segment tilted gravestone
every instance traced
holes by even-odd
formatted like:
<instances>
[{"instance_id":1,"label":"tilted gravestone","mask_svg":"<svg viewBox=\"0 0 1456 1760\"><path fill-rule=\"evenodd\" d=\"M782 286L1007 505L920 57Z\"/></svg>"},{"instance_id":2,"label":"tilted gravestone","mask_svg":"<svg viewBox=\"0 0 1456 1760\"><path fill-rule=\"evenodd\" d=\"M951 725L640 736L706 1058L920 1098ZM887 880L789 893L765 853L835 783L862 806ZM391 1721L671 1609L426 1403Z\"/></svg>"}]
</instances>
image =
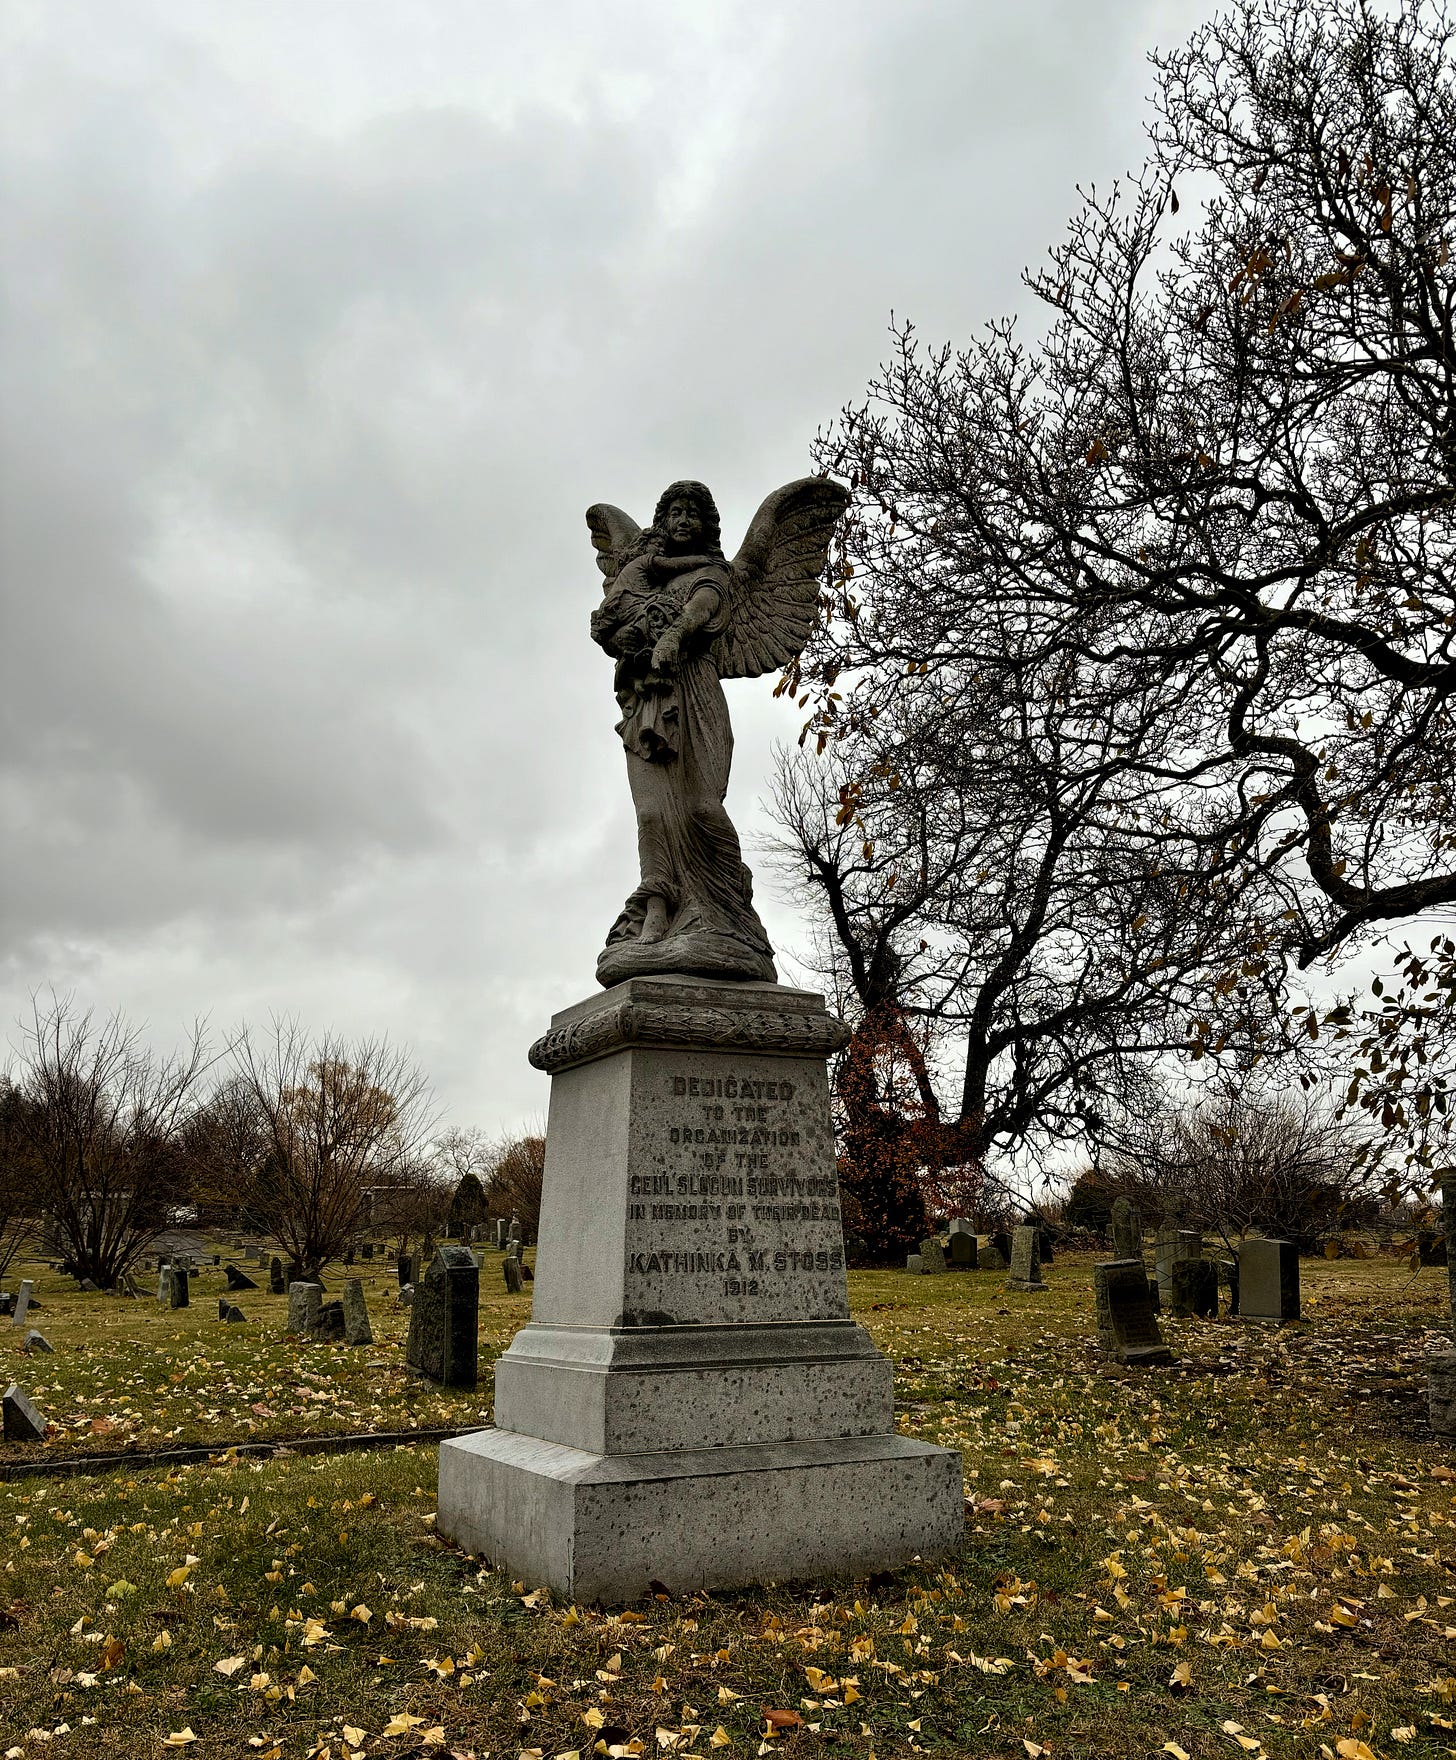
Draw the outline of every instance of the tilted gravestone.
<instances>
[{"instance_id":1,"label":"tilted gravestone","mask_svg":"<svg viewBox=\"0 0 1456 1760\"><path fill-rule=\"evenodd\" d=\"M32 1300L33 1280L25 1279L20 1284L12 1315L12 1326L19 1327L25 1324Z\"/></svg>"},{"instance_id":2,"label":"tilted gravestone","mask_svg":"<svg viewBox=\"0 0 1456 1760\"><path fill-rule=\"evenodd\" d=\"M1173 1314L1203 1318L1216 1318L1218 1311L1218 1284L1217 1265L1210 1259L1178 1258L1173 1263L1170 1283L1171 1293L1169 1308Z\"/></svg>"},{"instance_id":3,"label":"tilted gravestone","mask_svg":"<svg viewBox=\"0 0 1456 1760\"><path fill-rule=\"evenodd\" d=\"M1298 1321L1300 1317L1300 1278L1297 1247L1290 1241L1250 1236L1239 1247L1239 1314L1242 1319L1283 1323Z\"/></svg>"},{"instance_id":4,"label":"tilted gravestone","mask_svg":"<svg viewBox=\"0 0 1456 1760\"><path fill-rule=\"evenodd\" d=\"M44 1441L48 1427L47 1422L18 1384L11 1382L0 1399L0 1408L3 1412L3 1439L8 1442Z\"/></svg>"},{"instance_id":5,"label":"tilted gravestone","mask_svg":"<svg viewBox=\"0 0 1456 1760\"><path fill-rule=\"evenodd\" d=\"M920 1251L923 1272L928 1275L946 1273L946 1260L939 1237L931 1236L921 1242Z\"/></svg>"},{"instance_id":6,"label":"tilted gravestone","mask_svg":"<svg viewBox=\"0 0 1456 1760\"><path fill-rule=\"evenodd\" d=\"M978 1251L976 1235L967 1228L958 1228L953 1221L949 1238L948 1260L952 1268L959 1270L974 1270L978 1268Z\"/></svg>"},{"instance_id":7,"label":"tilted gravestone","mask_svg":"<svg viewBox=\"0 0 1456 1760\"><path fill-rule=\"evenodd\" d=\"M1024 1291L1042 1290L1047 1287L1041 1276L1039 1252L1039 1231L1033 1224L1016 1227L1012 1236L1012 1251L1010 1269L1006 1284L1007 1290Z\"/></svg>"},{"instance_id":8,"label":"tilted gravestone","mask_svg":"<svg viewBox=\"0 0 1456 1760\"><path fill-rule=\"evenodd\" d=\"M270 1293L276 1295L286 1295L288 1291L288 1282L283 1264L279 1257L275 1256L271 1259L270 1268Z\"/></svg>"},{"instance_id":9,"label":"tilted gravestone","mask_svg":"<svg viewBox=\"0 0 1456 1760\"><path fill-rule=\"evenodd\" d=\"M353 1346L369 1345L374 1342L361 1278L346 1279L343 1291L342 1304L344 1319L344 1335L347 1343Z\"/></svg>"},{"instance_id":10,"label":"tilted gravestone","mask_svg":"<svg viewBox=\"0 0 1456 1760\"><path fill-rule=\"evenodd\" d=\"M54 1348L39 1330L31 1329L26 1336L22 1348L27 1354L37 1351L44 1354L54 1354Z\"/></svg>"},{"instance_id":11,"label":"tilted gravestone","mask_svg":"<svg viewBox=\"0 0 1456 1760\"><path fill-rule=\"evenodd\" d=\"M170 1274L169 1297L169 1305L174 1310L190 1306L190 1272L175 1267Z\"/></svg>"},{"instance_id":12,"label":"tilted gravestone","mask_svg":"<svg viewBox=\"0 0 1456 1760\"><path fill-rule=\"evenodd\" d=\"M1140 1257L1099 1263L1093 1267L1099 1338L1102 1348L1119 1361L1135 1367L1172 1363L1173 1354L1163 1339L1153 1312L1145 1265Z\"/></svg>"},{"instance_id":13,"label":"tilted gravestone","mask_svg":"<svg viewBox=\"0 0 1456 1760\"><path fill-rule=\"evenodd\" d=\"M226 1269L226 1276L228 1288L234 1291L238 1291L246 1289L255 1289L259 1286L252 1278L235 1266L229 1265Z\"/></svg>"},{"instance_id":14,"label":"tilted gravestone","mask_svg":"<svg viewBox=\"0 0 1456 1760\"><path fill-rule=\"evenodd\" d=\"M222 1317L227 1324L246 1324L246 1317L242 1310L232 1303L228 1303L225 1312Z\"/></svg>"},{"instance_id":15,"label":"tilted gravestone","mask_svg":"<svg viewBox=\"0 0 1456 1760\"><path fill-rule=\"evenodd\" d=\"M477 1385L479 1272L467 1248L448 1244L438 1248L417 1289L412 1309L406 1352L407 1365L417 1373L446 1386L473 1388Z\"/></svg>"},{"instance_id":16,"label":"tilted gravestone","mask_svg":"<svg viewBox=\"0 0 1456 1760\"><path fill-rule=\"evenodd\" d=\"M524 1285L521 1263L510 1253L506 1253L502 1260L503 1277L508 1293L518 1294L523 1293Z\"/></svg>"},{"instance_id":17,"label":"tilted gravestone","mask_svg":"<svg viewBox=\"0 0 1456 1760\"><path fill-rule=\"evenodd\" d=\"M922 1255L917 1253L907 1255L905 1267L907 1274L920 1275L924 1273L924 1264Z\"/></svg>"},{"instance_id":18,"label":"tilted gravestone","mask_svg":"<svg viewBox=\"0 0 1456 1760\"><path fill-rule=\"evenodd\" d=\"M79 1282L80 1290L84 1293L99 1293L99 1287L94 1281L89 1278L82 1278Z\"/></svg>"},{"instance_id":19,"label":"tilted gravestone","mask_svg":"<svg viewBox=\"0 0 1456 1760\"><path fill-rule=\"evenodd\" d=\"M298 1281L290 1283L288 1291L287 1331L299 1337L310 1338L316 1336L319 1325L322 1292L319 1283Z\"/></svg>"}]
</instances>

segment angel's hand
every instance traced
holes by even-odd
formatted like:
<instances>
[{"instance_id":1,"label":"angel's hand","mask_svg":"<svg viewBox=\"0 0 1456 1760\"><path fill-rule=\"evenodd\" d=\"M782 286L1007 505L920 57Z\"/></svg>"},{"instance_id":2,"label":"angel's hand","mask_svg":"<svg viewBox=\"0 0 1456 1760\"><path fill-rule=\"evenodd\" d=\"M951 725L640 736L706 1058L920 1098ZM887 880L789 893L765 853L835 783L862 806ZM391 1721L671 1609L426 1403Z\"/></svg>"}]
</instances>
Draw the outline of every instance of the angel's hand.
<instances>
[{"instance_id":1,"label":"angel's hand","mask_svg":"<svg viewBox=\"0 0 1456 1760\"><path fill-rule=\"evenodd\" d=\"M665 671L676 665L680 656L681 634L676 628L670 628L664 632L655 645L652 654L652 666L654 670Z\"/></svg>"}]
</instances>

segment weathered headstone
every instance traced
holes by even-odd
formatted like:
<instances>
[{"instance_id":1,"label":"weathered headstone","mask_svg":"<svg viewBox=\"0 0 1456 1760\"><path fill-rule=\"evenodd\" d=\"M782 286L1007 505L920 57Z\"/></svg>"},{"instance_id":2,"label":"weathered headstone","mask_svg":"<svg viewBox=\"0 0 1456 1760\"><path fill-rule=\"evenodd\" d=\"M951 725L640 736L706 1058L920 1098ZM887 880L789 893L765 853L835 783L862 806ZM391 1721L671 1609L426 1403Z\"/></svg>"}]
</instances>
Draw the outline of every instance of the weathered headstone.
<instances>
[{"instance_id":1,"label":"weathered headstone","mask_svg":"<svg viewBox=\"0 0 1456 1760\"><path fill-rule=\"evenodd\" d=\"M270 1268L270 1293L274 1295L286 1295L288 1291L288 1282L283 1264L279 1257L275 1256L271 1259Z\"/></svg>"},{"instance_id":2,"label":"weathered headstone","mask_svg":"<svg viewBox=\"0 0 1456 1760\"><path fill-rule=\"evenodd\" d=\"M261 1249L257 1244L251 1243L244 1248L244 1259L251 1264L257 1264L261 1262Z\"/></svg>"},{"instance_id":3,"label":"weathered headstone","mask_svg":"<svg viewBox=\"0 0 1456 1760\"><path fill-rule=\"evenodd\" d=\"M1165 1213L1159 1224L1154 1243L1155 1274L1159 1289L1162 1309L1166 1312L1172 1309L1172 1267L1180 1256L1179 1235L1183 1220L1181 1214L1175 1211Z\"/></svg>"},{"instance_id":4,"label":"weathered headstone","mask_svg":"<svg viewBox=\"0 0 1456 1760\"><path fill-rule=\"evenodd\" d=\"M917 1252L906 1256L906 1274L920 1275L924 1273L924 1265L923 1256Z\"/></svg>"},{"instance_id":5,"label":"weathered headstone","mask_svg":"<svg viewBox=\"0 0 1456 1760\"><path fill-rule=\"evenodd\" d=\"M220 1317L227 1324L246 1324L246 1317L240 1308L230 1302L223 1302L223 1311Z\"/></svg>"},{"instance_id":6,"label":"weathered headstone","mask_svg":"<svg viewBox=\"0 0 1456 1760\"><path fill-rule=\"evenodd\" d=\"M170 1298L172 1273L170 1265L165 1264L159 1267L156 1298L158 1302L168 1302Z\"/></svg>"},{"instance_id":7,"label":"weathered headstone","mask_svg":"<svg viewBox=\"0 0 1456 1760\"><path fill-rule=\"evenodd\" d=\"M345 1281L342 1298L342 1305L344 1320L344 1335L347 1343L353 1346L369 1345L374 1341L361 1279L351 1278Z\"/></svg>"},{"instance_id":8,"label":"weathered headstone","mask_svg":"<svg viewBox=\"0 0 1456 1760\"><path fill-rule=\"evenodd\" d=\"M79 1283L80 1290L84 1293L99 1293L99 1285L89 1278L82 1278Z\"/></svg>"},{"instance_id":9,"label":"weathered headstone","mask_svg":"<svg viewBox=\"0 0 1456 1760\"><path fill-rule=\"evenodd\" d=\"M407 1307L412 1306L415 1294L415 1285L407 1284L399 1288L397 1296L397 1305Z\"/></svg>"},{"instance_id":10,"label":"weathered headstone","mask_svg":"<svg viewBox=\"0 0 1456 1760\"><path fill-rule=\"evenodd\" d=\"M407 1366L427 1378L447 1386L473 1388L477 1385L479 1274L472 1256L466 1247L448 1244L438 1248L418 1287L412 1310L406 1350Z\"/></svg>"},{"instance_id":11,"label":"weathered headstone","mask_svg":"<svg viewBox=\"0 0 1456 1760\"><path fill-rule=\"evenodd\" d=\"M190 1303L190 1273L186 1270L174 1267L170 1275L169 1294L169 1306L174 1310L188 1307Z\"/></svg>"},{"instance_id":12,"label":"weathered headstone","mask_svg":"<svg viewBox=\"0 0 1456 1760\"><path fill-rule=\"evenodd\" d=\"M246 1289L255 1289L259 1286L252 1278L235 1266L229 1265L226 1269L226 1276L228 1288L234 1291L238 1291Z\"/></svg>"},{"instance_id":13,"label":"weathered headstone","mask_svg":"<svg viewBox=\"0 0 1456 1760\"><path fill-rule=\"evenodd\" d=\"M1135 1259L1142 1263L1143 1255L1141 1214L1126 1196L1118 1196L1111 1205L1111 1225L1113 1256L1112 1263L1118 1264Z\"/></svg>"},{"instance_id":14,"label":"weathered headstone","mask_svg":"<svg viewBox=\"0 0 1456 1760\"><path fill-rule=\"evenodd\" d=\"M345 1318L342 1300L334 1299L320 1305L317 1336L324 1341L342 1341L345 1337Z\"/></svg>"},{"instance_id":15,"label":"weathered headstone","mask_svg":"<svg viewBox=\"0 0 1456 1760\"><path fill-rule=\"evenodd\" d=\"M1456 1349L1442 1349L1428 1359L1428 1405L1430 1426L1438 1436L1456 1437ZM1441 1181L1449 1302L1449 1322L1452 1332L1456 1334L1456 1174L1446 1174Z\"/></svg>"},{"instance_id":16,"label":"weathered headstone","mask_svg":"<svg viewBox=\"0 0 1456 1760\"><path fill-rule=\"evenodd\" d=\"M399 1252L396 1265L398 1282L400 1287L417 1282L415 1258L406 1252Z\"/></svg>"},{"instance_id":17,"label":"weathered headstone","mask_svg":"<svg viewBox=\"0 0 1456 1760\"><path fill-rule=\"evenodd\" d=\"M319 1284L312 1282L298 1281L289 1284L288 1297L287 1331L299 1337L312 1338L318 1334L322 1292Z\"/></svg>"},{"instance_id":18,"label":"weathered headstone","mask_svg":"<svg viewBox=\"0 0 1456 1760\"><path fill-rule=\"evenodd\" d=\"M1240 1314L1240 1268L1237 1258L1231 1260L1219 1258L1213 1261L1216 1267L1219 1288L1228 1290L1228 1299L1227 1312L1232 1318Z\"/></svg>"},{"instance_id":19,"label":"weathered headstone","mask_svg":"<svg viewBox=\"0 0 1456 1760\"><path fill-rule=\"evenodd\" d=\"M1216 1318L1218 1311L1218 1277L1216 1264L1209 1259L1178 1258L1173 1261L1170 1284L1171 1291L1170 1310L1175 1315Z\"/></svg>"},{"instance_id":20,"label":"weathered headstone","mask_svg":"<svg viewBox=\"0 0 1456 1760\"><path fill-rule=\"evenodd\" d=\"M932 1236L921 1241L920 1250L923 1272L928 1275L945 1273L947 1267L943 1247L938 1237Z\"/></svg>"},{"instance_id":21,"label":"weathered headstone","mask_svg":"<svg viewBox=\"0 0 1456 1760\"><path fill-rule=\"evenodd\" d=\"M1006 1284L1007 1290L1022 1291L1042 1290L1048 1287L1040 1275L1039 1230L1033 1225L1022 1225L1013 1231L1010 1270Z\"/></svg>"},{"instance_id":22,"label":"weathered headstone","mask_svg":"<svg viewBox=\"0 0 1456 1760\"><path fill-rule=\"evenodd\" d=\"M360 1247L360 1255L364 1260L369 1261L373 1260L375 1248L373 1242L363 1242Z\"/></svg>"},{"instance_id":23,"label":"weathered headstone","mask_svg":"<svg viewBox=\"0 0 1456 1760\"><path fill-rule=\"evenodd\" d=\"M989 1244L1000 1254L1005 1265L1009 1267L1012 1258L1013 1244L1012 1235L1007 1229L997 1229L992 1232L989 1238Z\"/></svg>"},{"instance_id":24,"label":"weathered headstone","mask_svg":"<svg viewBox=\"0 0 1456 1760\"><path fill-rule=\"evenodd\" d=\"M506 1253L501 1261L505 1286L508 1293L519 1294L523 1292L524 1286L521 1264L512 1253Z\"/></svg>"},{"instance_id":25,"label":"weathered headstone","mask_svg":"<svg viewBox=\"0 0 1456 1760\"><path fill-rule=\"evenodd\" d=\"M1292 1322L1300 1319L1300 1280L1297 1247L1287 1240L1251 1237L1243 1241L1239 1249L1239 1311L1242 1319L1257 1321Z\"/></svg>"},{"instance_id":26,"label":"weathered headstone","mask_svg":"<svg viewBox=\"0 0 1456 1760\"><path fill-rule=\"evenodd\" d=\"M506 1233L507 1241L524 1245L524 1238L521 1221L517 1215L513 1214L510 1218ZM518 1251L517 1256L521 1256Z\"/></svg>"},{"instance_id":27,"label":"weathered headstone","mask_svg":"<svg viewBox=\"0 0 1456 1760\"><path fill-rule=\"evenodd\" d=\"M6 1317L13 1314L15 1303L15 1297L11 1292L0 1291L0 1317Z\"/></svg>"},{"instance_id":28,"label":"weathered headstone","mask_svg":"<svg viewBox=\"0 0 1456 1760\"><path fill-rule=\"evenodd\" d=\"M12 1326L19 1327L25 1325L32 1300L33 1280L25 1279L20 1283L15 1302L12 1317Z\"/></svg>"},{"instance_id":29,"label":"weathered headstone","mask_svg":"<svg viewBox=\"0 0 1456 1760\"><path fill-rule=\"evenodd\" d=\"M976 1235L967 1229L957 1229L953 1223L949 1239L948 1259L952 1268L959 1270L974 1270L978 1268L978 1250Z\"/></svg>"},{"instance_id":30,"label":"weathered headstone","mask_svg":"<svg viewBox=\"0 0 1456 1760\"><path fill-rule=\"evenodd\" d=\"M1097 1263L1093 1268L1099 1338L1102 1348L1118 1360L1134 1367L1171 1363L1174 1355L1163 1340L1151 1303L1149 1282L1141 1256L1134 1258Z\"/></svg>"},{"instance_id":31,"label":"weathered headstone","mask_svg":"<svg viewBox=\"0 0 1456 1760\"><path fill-rule=\"evenodd\" d=\"M994 1234L983 1246L978 1241L978 1268L995 1273L1004 1272L1009 1269L1009 1260L997 1245Z\"/></svg>"},{"instance_id":32,"label":"weathered headstone","mask_svg":"<svg viewBox=\"0 0 1456 1760\"><path fill-rule=\"evenodd\" d=\"M3 1412L3 1439L8 1442L44 1441L48 1427L47 1422L18 1384L11 1382L0 1397L0 1408Z\"/></svg>"},{"instance_id":33,"label":"weathered headstone","mask_svg":"<svg viewBox=\"0 0 1456 1760\"><path fill-rule=\"evenodd\" d=\"M27 1332L22 1349L28 1353L37 1352L45 1354L54 1354L54 1348L39 1330L32 1329Z\"/></svg>"}]
</instances>

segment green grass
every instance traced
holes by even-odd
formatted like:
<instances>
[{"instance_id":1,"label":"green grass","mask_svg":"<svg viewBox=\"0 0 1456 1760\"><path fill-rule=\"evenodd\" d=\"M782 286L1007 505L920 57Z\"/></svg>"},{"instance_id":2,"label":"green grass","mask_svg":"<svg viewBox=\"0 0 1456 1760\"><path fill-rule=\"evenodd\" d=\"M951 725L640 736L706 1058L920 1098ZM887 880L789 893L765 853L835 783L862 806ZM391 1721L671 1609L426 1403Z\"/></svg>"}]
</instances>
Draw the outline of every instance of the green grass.
<instances>
[{"instance_id":1,"label":"green grass","mask_svg":"<svg viewBox=\"0 0 1456 1760\"><path fill-rule=\"evenodd\" d=\"M1092 1350L1089 1260L1058 1258L1045 1295L1007 1295L994 1277L851 1274L854 1309L896 1361L903 1428L963 1450L969 1503L965 1545L954 1560L874 1578L645 1601L627 1610L571 1609L440 1544L433 1534L435 1451L422 1445L361 1455L222 1460L201 1467L0 1484L6 1566L0 1613L0 1754L162 1755L169 1733L194 1732L193 1755L584 1754L597 1742L650 1755L1029 1755L1190 1756L1428 1757L1456 1750L1456 1476L1423 1425L1419 1355L1444 1303L1444 1272L1410 1273L1390 1262L1305 1263L1307 1327L1277 1332L1225 1323L1172 1323L1179 1370L1126 1375ZM258 1387L293 1429L472 1421L484 1402L423 1392L368 1364L397 1360L401 1323L373 1303L381 1344L371 1351L281 1344L281 1303L244 1295L257 1326L226 1330L209 1316L51 1293L39 1287L57 1358L12 1361L11 1373L59 1390L37 1401L67 1421L66 1453L95 1417L126 1417L143 1447L203 1434L226 1440ZM487 1278L484 1343L499 1349L528 1310ZM802 1720L770 1736L766 1710Z\"/></svg>"}]
</instances>

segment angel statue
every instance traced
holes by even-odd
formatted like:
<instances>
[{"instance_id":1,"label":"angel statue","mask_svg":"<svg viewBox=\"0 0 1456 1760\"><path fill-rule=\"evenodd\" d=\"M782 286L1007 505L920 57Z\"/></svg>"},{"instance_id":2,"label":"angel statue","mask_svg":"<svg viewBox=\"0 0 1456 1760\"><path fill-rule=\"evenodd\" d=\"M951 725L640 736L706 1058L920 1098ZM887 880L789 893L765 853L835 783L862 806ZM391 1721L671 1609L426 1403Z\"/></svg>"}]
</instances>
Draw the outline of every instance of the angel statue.
<instances>
[{"instance_id":1,"label":"angel statue","mask_svg":"<svg viewBox=\"0 0 1456 1760\"><path fill-rule=\"evenodd\" d=\"M666 973L776 982L771 948L752 901L752 878L724 804L732 755L732 731L721 679L756 676L785 665L800 652L813 624L830 538L849 498L841 484L814 476L779 488L763 502L732 562L722 555L719 513L707 487L695 481L677 481L664 492L645 531L617 507L595 504L586 516L607 586L591 621L591 637L616 660L614 687L623 718L618 722L637 819L640 880L610 932L596 968L598 981L607 987L633 976Z\"/></svg>"}]
</instances>

